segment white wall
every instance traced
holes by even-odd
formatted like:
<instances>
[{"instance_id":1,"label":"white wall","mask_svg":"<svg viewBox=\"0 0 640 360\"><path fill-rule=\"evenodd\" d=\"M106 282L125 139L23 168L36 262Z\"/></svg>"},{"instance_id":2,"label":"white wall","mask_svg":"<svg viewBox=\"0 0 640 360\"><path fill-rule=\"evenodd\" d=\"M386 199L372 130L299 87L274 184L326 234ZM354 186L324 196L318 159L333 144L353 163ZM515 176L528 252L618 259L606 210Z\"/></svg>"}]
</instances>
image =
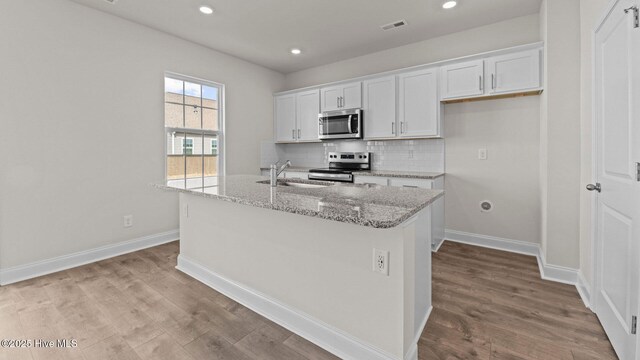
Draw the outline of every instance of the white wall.
<instances>
[{"instance_id":1,"label":"white wall","mask_svg":"<svg viewBox=\"0 0 640 360\"><path fill-rule=\"evenodd\" d=\"M541 8L541 31L545 45L544 67L546 71L545 80L545 90L541 104L541 166L542 243L547 263L575 269L579 268L579 227L580 166L580 0L543 0Z\"/></svg>"},{"instance_id":2,"label":"white wall","mask_svg":"<svg viewBox=\"0 0 640 360\"><path fill-rule=\"evenodd\" d=\"M539 175L539 96L531 96L519 98L451 104L445 106L445 132L446 150L445 205L447 229L517 240L538 243L540 238ZM491 201L495 208L490 212L481 212L479 203L486 200ZM487 148L488 160L477 160L477 153L479 148Z\"/></svg>"},{"instance_id":3,"label":"white wall","mask_svg":"<svg viewBox=\"0 0 640 360\"><path fill-rule=\"evenodd\" d=\"M592 50L593 30L611 2L610 0L581 0L580 4L581 24L581 91L580 95L581 101L581 169L580 184L581 190L588 184L593 182L592 171L592 70ZM580 197L580 268L587 282L591 285L593 280L592 269L591 249L592 211L591 202L594 194L587 191L582 191Z\"/></svg>"},{"instance_id":4,"label":"white wall","mask_svg":"<svg viewBox=\"0 0 640 360\"><path fill-rule=\"evenodd\" d=\"M445 105L446 187L446 225L448 229L538 243L540 234L540 210L538 181L539 131L539 97L528 97L459 104ZM286 75L285 89L298 88L380 72L540 41L539 18L536 14L489 25L343 61ZM488 199L494 201L495 209L492 213L480 213L479 201ZM477 159L478 147L488 147L490 160L482 161Z\"/></svg>"},{"instance_id":5,"label":"white wall","mask_svg":"<svg viewBox=\"0 0 640 360\"><path fill-rule=\"evenodd\" d=\"M3 84L0 88L0 116L3 126L0 145L0 263L6 268L106 245L179 227L177 195L152 189L148 184L164 179L163 76L166 70L226 84L226 152L228 173L259 173L259 140L272 133L272 92L281 90L284 76L261 67L65 0L21 0L4 2L0 17L0 39L3 49L0 61ZM122 223L124 214L134 214L134 227L124 229Z\"/></svg>"},{"instance_id":6,"label":"white wall","mask_svg":"<svg viewBox=\"0 0 640 360\"><path fill-rule=\"evenodd\" d=\"M534 14L451 34L423 41L338 62L292 73L286 75L286 89L293 89L356 77L386 71L474 54L519 45L540 41L539 30L539 17Z\"/></svg>"}]
</instances>

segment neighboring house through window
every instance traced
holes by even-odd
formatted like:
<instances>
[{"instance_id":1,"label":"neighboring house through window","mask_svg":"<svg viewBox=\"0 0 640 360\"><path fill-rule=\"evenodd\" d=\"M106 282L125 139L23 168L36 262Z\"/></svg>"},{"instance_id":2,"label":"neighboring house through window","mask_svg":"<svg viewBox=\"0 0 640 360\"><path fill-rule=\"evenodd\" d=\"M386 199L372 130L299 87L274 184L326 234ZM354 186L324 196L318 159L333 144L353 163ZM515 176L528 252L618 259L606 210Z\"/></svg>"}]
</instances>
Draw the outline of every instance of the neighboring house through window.
<instances>
[{"instance_id":1,"label":"neighboring house through window","mask_svg":"<svg viewBox=\"0 0 640 360\"><path fill-rule=\"evenodd\" d=\"M222 171L224 167L223 140L224 142L222 111L222 101L223 85L215 83L174 74L165 74L165 110L164 114L166 138L166 179L168 183L173 184L181 183L190 186L203 186L216 185L216 176L222 175Z\"/></svg>"}]
</instances>

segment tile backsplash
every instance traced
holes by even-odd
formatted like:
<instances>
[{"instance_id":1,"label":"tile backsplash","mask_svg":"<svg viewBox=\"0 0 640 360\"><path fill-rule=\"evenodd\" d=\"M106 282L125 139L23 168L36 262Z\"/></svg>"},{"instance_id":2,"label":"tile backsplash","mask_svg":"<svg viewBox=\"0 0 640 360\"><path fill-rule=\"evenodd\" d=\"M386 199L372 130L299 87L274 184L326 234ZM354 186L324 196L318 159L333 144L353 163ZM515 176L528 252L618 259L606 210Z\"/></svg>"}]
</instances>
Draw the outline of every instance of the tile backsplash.
<instances>
[{"instance_id":1,"label":"tile backsplash","mask_svg":"<svg viewBox=\"0 0 640 360\"><path fill-rule=\"evenodd\" d=\"M294 166L317 167L328 167L327 156L329 152L339 151L346 152L372 152L372 167L376 170L396 170L432 172L444 172L445 168L444 159L444 150L445 146L444 139L419 139L417 140L366 141L358 140L331 141L318 143L277 144L269 141L261 142L261 167L266 167L279 160L290 160Z\"/></svg>"}]
</instances>

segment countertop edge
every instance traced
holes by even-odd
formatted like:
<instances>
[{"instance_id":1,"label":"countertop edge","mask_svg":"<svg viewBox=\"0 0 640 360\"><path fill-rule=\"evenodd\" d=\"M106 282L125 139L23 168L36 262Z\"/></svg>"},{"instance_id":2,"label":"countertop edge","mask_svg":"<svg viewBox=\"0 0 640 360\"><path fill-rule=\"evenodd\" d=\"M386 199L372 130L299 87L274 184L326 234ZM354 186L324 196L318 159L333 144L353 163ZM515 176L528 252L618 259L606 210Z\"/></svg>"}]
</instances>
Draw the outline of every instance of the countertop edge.
<instances>
[{"instance_id":1,"label":"countertop edge","mask_svg":"<svg viewBox=\"0 0 640 360\"><path fill-rule=\"evenodd\" d=\"M397 219L392 221L361 221L361 219L347 216L338 217L330 216L326 213L314 211L295 209L259 202L253 202L237 198L223 196L185 189L181 189L161 184L151 183L150 185L158 189L193 195L244 205L284 212L294 214L319 218L334 221L379 229L388 229L396 227L400 225L440 198L444 196L444 190L436 190L440 192L431 198L423 204L413 209Z\"/></svg>"},{"instance_id":2,"label":"countertop edge","mask_svg":"<svg viewBox=\"0 0 640 360\"><path fill-rule=\"evenodd\" d=\"M432 174L426 174L422 175L413 173L409 173L400 171L388 170L373 170L369 171L353 171L353 175L360 176L386 177L393 178L404 178L419 179L432 180L440 177L444 177L446 173L435 172ZM283 172L307 172L313 168L309 167L294 167L287 169ZM260 170L269 170L269 167L260 167ZM381 173L381 171L389 172L391 173Z\"/></svg>"}]
</instances>

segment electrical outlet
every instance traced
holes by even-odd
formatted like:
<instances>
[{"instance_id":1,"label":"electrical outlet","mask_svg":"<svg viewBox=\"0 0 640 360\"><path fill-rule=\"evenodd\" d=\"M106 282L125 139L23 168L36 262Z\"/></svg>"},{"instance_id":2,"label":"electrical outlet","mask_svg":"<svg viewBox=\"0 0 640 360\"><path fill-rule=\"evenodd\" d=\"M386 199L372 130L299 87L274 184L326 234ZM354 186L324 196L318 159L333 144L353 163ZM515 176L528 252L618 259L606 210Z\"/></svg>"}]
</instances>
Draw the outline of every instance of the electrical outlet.
<instances>
[{"instance_id":1,"label":"electrical outlet","mask_svg":"<svg viewBox=\"0 0 640 360\"><path fill-rule=\"evenodd\" d=\"M478 159L481 160L487 160L487 149L485 148L480 148L478 151Z\"/></svg>"},{"instance_id":2,"label":"electrical outlet","mask_svg":"<svg viewBox=\"0 0 640 360\"><path fill-rule=\"evenodd\" d=\"M134 226L133 225L133 215L125 215L123 218L123 225L125 228Z\"/></svg>"},{"instance_id":3,"label":"electrical outlet","mask_svg":"<svg viewBox=\"0 0 640 360\"><path fill-rule=\"evenodd\" d=\"M389 264L388 266L389 258L389 252L384 250L379 250L374 248L373 255L374 255L373 262L373 271L380 273L387 276L389 275Z\"/></svg>"}]
</instances>

